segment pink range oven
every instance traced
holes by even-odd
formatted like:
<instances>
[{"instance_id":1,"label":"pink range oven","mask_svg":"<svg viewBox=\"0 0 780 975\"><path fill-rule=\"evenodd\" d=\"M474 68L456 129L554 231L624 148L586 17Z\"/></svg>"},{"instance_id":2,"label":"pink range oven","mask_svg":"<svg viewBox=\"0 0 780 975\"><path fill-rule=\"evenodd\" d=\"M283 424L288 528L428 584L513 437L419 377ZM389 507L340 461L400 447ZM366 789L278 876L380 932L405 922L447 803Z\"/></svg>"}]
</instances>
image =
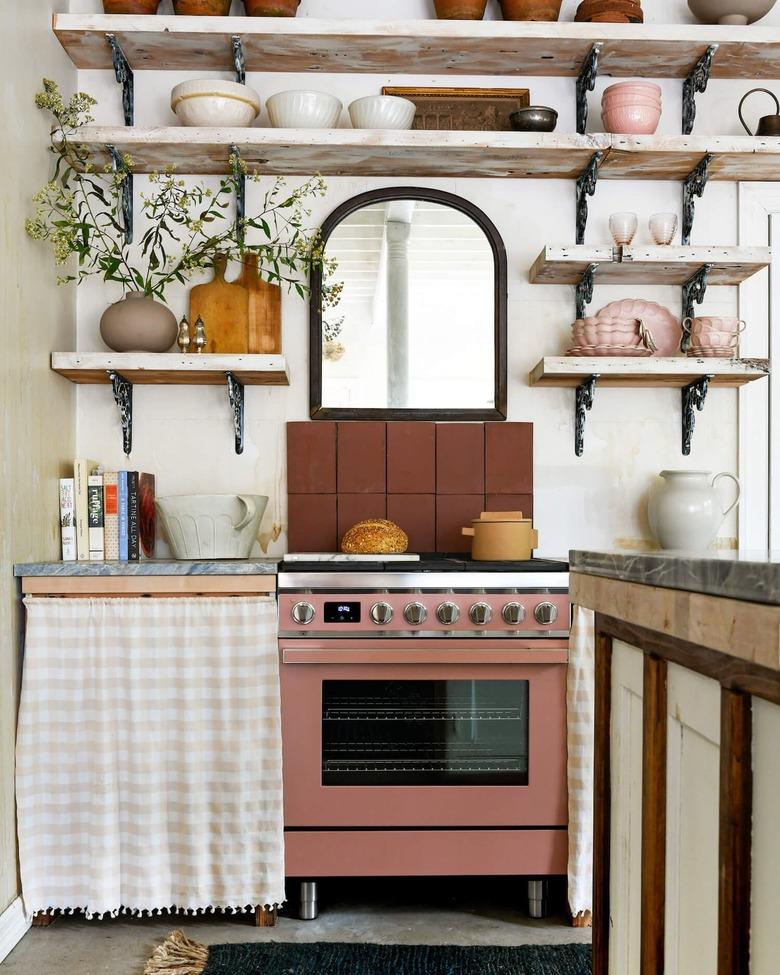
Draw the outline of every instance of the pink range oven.
<instances>
[{"instance_id":1,"label":"pink range oven","mask_svg":"<svg viewBox=\"0 0 780 975\"><path fill-rule=\"evenodd\" d=\"M566 714L565 685L570 618L567 563L540 561L487 566L457 557L426 557L421 563L284 563L279 576L280 651L284 764L286 875L302 879L302 917L316 916L316 880L323 877L372 876L513 875L542 878L567 872ZM542 886L533 882L534 904Z\"/></svg>"}]
</instances>

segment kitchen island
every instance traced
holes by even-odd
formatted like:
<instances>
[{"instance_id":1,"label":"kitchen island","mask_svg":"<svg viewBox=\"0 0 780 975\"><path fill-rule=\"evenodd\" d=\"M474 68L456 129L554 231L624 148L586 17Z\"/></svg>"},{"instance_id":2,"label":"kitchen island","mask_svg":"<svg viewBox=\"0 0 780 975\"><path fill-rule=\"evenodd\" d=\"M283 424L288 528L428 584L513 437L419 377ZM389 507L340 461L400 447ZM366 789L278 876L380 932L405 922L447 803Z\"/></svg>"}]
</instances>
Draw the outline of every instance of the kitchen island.
<instances>
[{"instance_id":1,"label":"kitchen island","mask_svg":"<svg viewBox=\"0 0 780 975\"><path fill-rule=\"evenodd\" d=\"M657 970L774 973L780 942L776 920L780 906L776 877L780 868L780 845L776 828L780 811L780 553L574 552L570 555L572 604L594 612L596 684L594 814L594 974L640 970Z\"/></svg>"}]
</instances>

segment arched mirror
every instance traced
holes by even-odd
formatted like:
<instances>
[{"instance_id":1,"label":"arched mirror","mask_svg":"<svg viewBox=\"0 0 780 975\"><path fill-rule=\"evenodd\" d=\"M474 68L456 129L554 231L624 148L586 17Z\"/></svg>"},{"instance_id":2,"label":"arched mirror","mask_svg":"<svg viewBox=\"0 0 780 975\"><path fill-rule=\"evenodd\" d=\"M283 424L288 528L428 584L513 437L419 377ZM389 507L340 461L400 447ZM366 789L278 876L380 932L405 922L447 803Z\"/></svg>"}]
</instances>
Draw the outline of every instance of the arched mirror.
<instances>
[{"instance_id":1,"label":"arched mirror","mask_svg":"<svg viewBox=\"0 0 780 975\"><path fill-rule=\"evenodd\" d=\"M505 247L496 227L481 210L463 198L437 190L407 187L375 190L355 197L337 209L322 226L326 269L312 275L310 327L310 416L323 419L433 419L498 420L506 417L506 353L507 283Z\"/></svg>"}]
</instances>

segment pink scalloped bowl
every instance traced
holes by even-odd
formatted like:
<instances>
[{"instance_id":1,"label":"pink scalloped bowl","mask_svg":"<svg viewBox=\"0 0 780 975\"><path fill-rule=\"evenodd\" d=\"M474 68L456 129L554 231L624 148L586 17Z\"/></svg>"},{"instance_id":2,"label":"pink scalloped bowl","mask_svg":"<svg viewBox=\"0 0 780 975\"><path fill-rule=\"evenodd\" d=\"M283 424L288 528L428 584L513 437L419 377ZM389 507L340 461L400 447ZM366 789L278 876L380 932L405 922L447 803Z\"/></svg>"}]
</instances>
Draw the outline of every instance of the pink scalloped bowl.
<instances>
[{"instance_id":1,"label":"pink scalloped bowl","mask_svg":"<svg viewBox=\"0 0 780 975\"><path fill-rule=\"evenodd\" d=\"M617 134L649 135L656 132L661 116L661 109L642 105L633 105L616 108L606 108L602 110L602 121L606 132Z\"/></svg>"},{"instance_id":2,"label":"pink scalloped bowl","mask_svg":"<svg viewBox=\"0 0 780 975\"><path fill-rule=\"evenodd\" d=\"M626 345L635 346L641 344L642 336L637 328L612 328L601 326L585 326L580 329L572 329L572 337L576 345L604 345Z\"/></svg>"},{"instance_id":3,"label":"pink scalloped bowl","mask_svg":"<svg viewBox=\"0 0 780 975\"><path fill-rule=\"evenodd\" d=\"M641 299L623 299L611 303L597 312L597 317L618 317L641 320L657 346L659 356L672 356L678 354L683 333L679 320L666 308L657 303Z\"/></svg>"},{"instance_id":4,"label":"pink scalloped bowl","mask_svg":"<svg viewBox=\"0 0 780 975\"><path fill-rule=\"evenodd\" d=\"M712 331L695 335L692 340L693 347L706 348L735 349L738 344L738 336L736 333L726 332Z\"/></svg>"},{"instance_id":5,"label":"pink scalloped bowl","mask_svg":"<svg viewBox=\"0 0 780 975\"><path fill-rule=\"evenodd\" d=\"M615 83L609 86L604 90L602 98L607 97L611 97L618 93L633 94L641 94L648 95L655 98L660 101L662 97L662 90L660 86L652 82L646 81L632 81Z\"/></svg>"}]
</instances>

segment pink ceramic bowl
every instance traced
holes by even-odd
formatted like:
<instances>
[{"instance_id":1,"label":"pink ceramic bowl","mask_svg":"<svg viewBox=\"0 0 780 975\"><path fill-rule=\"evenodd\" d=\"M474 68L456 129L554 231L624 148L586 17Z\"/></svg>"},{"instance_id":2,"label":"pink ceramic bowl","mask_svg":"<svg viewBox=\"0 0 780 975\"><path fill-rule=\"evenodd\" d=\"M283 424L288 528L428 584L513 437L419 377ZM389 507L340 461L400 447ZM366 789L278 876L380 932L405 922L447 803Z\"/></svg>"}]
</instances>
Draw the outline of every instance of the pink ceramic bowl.
<instances>
[{"instance_id":1,"label":"pink ceramic bowl","mask_svg":"<svg viewBox=\"0 0 780 975\"><path fill-rule=\"evenodd\" d=\"M650 135L656 132L661 116L661 108L638 105L610 109L602 109L602 121L606 132L617 134Z\"/></svg>"},{"instance_id":2,"label":"pink ceramic bowl","mask_svg":"<svg viewBox=\"0 0 780 975\"><path fill-rule=\"evenodd\" d=\"M662 109L662 102L658 99L653 98L642 94L623 94L619 93L609 97L605 96L602 100L602 108L609 108L615 106L629 104L640 104Z\"/></svg>"},{"instance_id":3,"label":"pink ceramic bowl","mask_svg":"<svg viewBox=\"0 0 780 975\"><path fill-rule=\"evenodd\" d=\"M723 332L733 334L739 334L745 330L746 324L743 320L731 317L711 317L704 316L693 318L686 318L683 323L683 330L694 336L714 332Z\"/></svg>"},{"instance_id":4,"label":"pink ceramic bowl","mask_svg":"<svg viewBox=\"0 0 780 975\"><path fill-rule=\"evenodd\" d=\"M662 96L662 88L655 83L639 81L640 82L623 82L614 84L606 88L601 99L614 97L619 94L625 95L632 94L642 95L653 98L660 103Z\"/></svg>"},{"instance_id":5,"label":"pink ceramic bowl","mask_svg":"<svg viewBox=\"0 0 780 975\"><path fill-rule=\"evenodd\" d=\"M737 347L738 341L738 335L731 332L710 331L696 335L692 339L692 344L696 347L700 348L733 350Z\"/></svg>"},{"instance_id":6,"label":"pink ceramic bowl","mask_svg":"<svg viewBox=\"0 0 780 975\"><path fill-rule=\"evenodd\" d=\"M597 319L591 324L586 320L579 320L572 325L572 334L575 346L637 346L642 343L643 335L641 321L634 319Z\"/></svg>"}]
</instances>

